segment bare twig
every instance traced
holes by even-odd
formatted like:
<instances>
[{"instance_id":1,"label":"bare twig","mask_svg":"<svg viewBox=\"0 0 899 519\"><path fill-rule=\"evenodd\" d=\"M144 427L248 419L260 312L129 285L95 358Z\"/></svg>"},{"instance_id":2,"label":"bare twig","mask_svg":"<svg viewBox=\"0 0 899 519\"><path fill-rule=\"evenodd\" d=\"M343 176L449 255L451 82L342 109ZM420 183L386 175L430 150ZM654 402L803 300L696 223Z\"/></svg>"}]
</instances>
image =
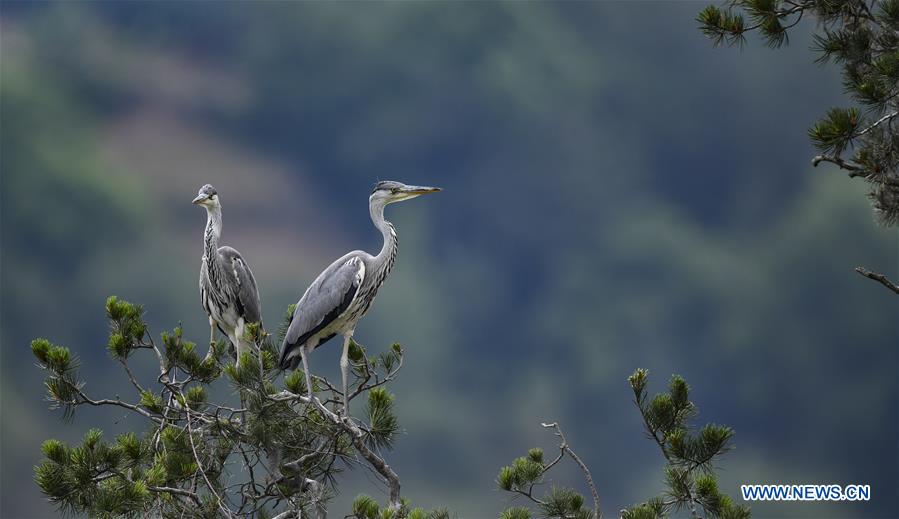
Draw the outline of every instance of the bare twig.
<instances>
[{"instance_id":1,"label":"bare twig","mask_svg":"<svg viewBox=\"0 0 899 519\"><path fill-rule=\"evenodd\" d=\"M860 177L870 182L899 187L899 179L895 178L883 173L877 174L859 165L847 161L837 156L821 155L817 155L811 160L813 167L817 167L820 162L828 162L836 165L841 169L848 171L848 177L853 178Z\"/></svg>"},{"instance_id":2,"label":"bare twig","mask_svg":"<svg viewBox=\"0 0 899 519\"><path fill-rule=\"evenodd\" d=\"M521 495L527 498L533 502L539 505L546 505L545 501L542 500L533 496L532 493L533 488L531 488L526 492L518 488L516 488L511 491Z\"/></svg>"},{"instance_id":3,"label":"bare twig","mask_svg":"<svg viewBox=\"0 0 899 519\"><path fill-rule=\"evenodd\" d=\"M190 407L185 404L185 408L187 416L187 421L188 436L194 458L197 463L198 468L210 491L216 499L218 507L228 518L232 517L231 511L225 506L220 495L218 494L207 475L204 468L197 451L193 437L193 430L191 424L191 420Z\"/></svg>"},{"instance_id":4,"label":"bare twig","mask_svg":"<svg viewBox=\"0 0 899 519\"><path fill-rule=\"evenodd\" d=\"M899 286L891 281L883 274L866 270L866 269L860 266L855 268L855 271L861 275L880 283L895 293L899 295Z\"/></svg>"},{"instance_id":5,"label":"bare twig","mask_svg":"<svg viewBox=\"0 0 899 519\"><path fill-rule=\"evenodd\" d=\"M289 470L294 471L299 471L303 464L310 459L323 453L320 450L322 446L310 452L291 462L284 464L283 467Z\"/></svg>"},{"instance_id":6,"label":"bare twig","mask_svg":"<svg viewBox=\"0 0 899 519\"><path fill-rule=\"evenodd\" d=\"M158 361L160 369L160 378L164 377L166 373L166 363L164 359L163 355L160 350L156 345L149 331L146 335L148 341L140 343L145 347L150 347L153 351Z\"/></svg>"},{"instance_id":7,"label":"bare twig","mask_svg":"<svg viewBox=\"0 0 899 519\"><path fill-rule=\"evenodd\" d=\"M132 384L138 391L138 392L143 393L144 391L143 387L140 385L125 359L118 359L124 368Z\"/></svg>"},{"instance_id":8,"label":"bare twig","mask_svg":"<svg viewBox=\"0 0 899 519\"><path fill-rule=\"evenodd\" d=\"M597 519L602 519L599 495L590 472L586 465L574 452L570 447L560 427L556 421L552 423L542 423L543 428L555 428L555 434L561 439L560 449L561 453L568 454L579 466L583 472L588 486L592 495L594 503L594 517ZM552 463L554 464L559 461L557 460Z\"/></svg>"},{"instance_id":9,"label":"bare twig","mask_svg":"<svg viewBox=\"0 0 899 519\"><path fill-rule=\"evenodd\" d=\"M93 406L99 406L110 405L122 407L137 413L157 423L161 423L162 419L156 416L151 415L149 412L135 405L124 402L118 399L115 400L109 399L94 400L90 398L79 388L75 387L78 395L82 398L83 402L75 402L75 406L81 403L86 403Z\"/></svg>"},{"instance_id":10,"label":"bare twig","mask_svg":"<svg viewBox=\"0 0 899 519\"><path fill-rule=\"evenodd\" d=\"M857 136L861 136L867 133L881 124L894 118L899 114L899 110L886 114L876 121L856 134Z\"/></svg>"},{"instance_id":11,"label":"bare twig","mask_svg":"<svg viewBox=\"0 0 899 519\"><path fill-rule=\"evenodd\" d=\"M388 373L386 373L384 379L380 379L376 372L374 376L375 382L368 384L366 383L370 378L365 379L361 385L354 391L350 395L349 399L351 400L361 393L383 385L395 379L397 374L403 366L403 356L400 354L396 367Z\"/></svg>"},{"instance_id":12,"label":"bare twig","mask_svg":"<svg viewBox=\"0 0 899 519\"><path fill-rule=\"evenodd\" d=\"M196 505L200 506L201 502L199 498L196 493L181 488L158 486L148 486L147 488L151 491L158 493L165 493L187 497L191 499Z\"/></svg>"},{"instance_id":13,"label":"bare twig","mask_svg":"<svg viewBox=\"0 0 899 519\"><path fill-rule=\"evenodd\" d=\"M851 177L866 176L868 171L861 167L850 163L838 156L825 155L821 154L812 158L812 163L813 167L817 167L822 162L827 162L832 163L845 170L850 171L849 176Z\"/></svg>"}]
</instances>

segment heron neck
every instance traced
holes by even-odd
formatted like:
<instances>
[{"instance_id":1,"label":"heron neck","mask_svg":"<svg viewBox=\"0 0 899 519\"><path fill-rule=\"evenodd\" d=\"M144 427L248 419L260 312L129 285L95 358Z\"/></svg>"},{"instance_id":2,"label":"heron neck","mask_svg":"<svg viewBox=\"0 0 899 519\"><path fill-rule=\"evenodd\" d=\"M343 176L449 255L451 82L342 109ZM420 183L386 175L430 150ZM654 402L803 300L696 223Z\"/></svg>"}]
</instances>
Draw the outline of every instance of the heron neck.
<instances>
[{"instance_id":1,"label":"heron neck","mask_svg":"<svg viewBox=\"0 0 899 519\"><path fill-rule=\"evenodd\" d=\"M391 269L398 250L398 238L394 226L384 218L384 212L385 204L381 201L376 201L370 204L370 212L371 218L376 228L382 233L383 239L383 245L381 250L375 258L377 266L389 270Z\"/></svg>"},{"instance_id":2,"label":"heron neck","mask_svg":"<svg viewBox=\"0 0 899 519\"><path fill-rule=\"evenodd\" d=\"M212 208L207 208L207 222L204 237L204 251L207 258L207 263L211 266L212 261L217 257L218 244L221 233L222 225L222 216L220 207L214 207Z\"/></svg>"}]
</instances>

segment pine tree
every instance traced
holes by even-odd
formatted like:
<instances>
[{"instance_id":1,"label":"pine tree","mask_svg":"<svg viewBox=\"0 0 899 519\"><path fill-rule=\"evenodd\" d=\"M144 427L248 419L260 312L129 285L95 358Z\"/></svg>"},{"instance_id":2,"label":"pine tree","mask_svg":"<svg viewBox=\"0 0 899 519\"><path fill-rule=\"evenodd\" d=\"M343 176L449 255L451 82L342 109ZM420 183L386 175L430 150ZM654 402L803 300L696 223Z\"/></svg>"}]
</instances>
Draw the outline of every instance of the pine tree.
<instances>
[{"instance_id":1,"label":"pine tree","mask_svg":"<svg viewBox=\"0 0 899 519\"><path fill-rule=\"evenodd\" d=\"M899 0L731 0L724 9L711 4L696 16L701 29L716 45L743 46L746 33L758 32L768 46L776 48L789 43L789 31L805 17L814 17L818 23L812 50L817 54L817 62L823 64L834 63L841 67L845 91L857 106L829 108L807 133L820 153L811 159L814 166L826 161L847 172L849 177L862 179L870 185L869 193L876 219L885 226L899 225L899 58ZM899 287L881 274L857 266L859 274L877 281L899 295Z\"/></svg>"},{"instance_id":2,"label":"pine tree","mask_svg":"<svg viewBox=\"0 0 899 519\"><path fill-rule=\"evenodd\" d=\"M697 414L696 407L689 399L689 387L682 377L674 375L670 381L668 391L649 400L647 394L648 370L638 369L627 379L634 393L636 406L642 417L647 436L657 444L666 461L664 479L666 488L664 494L620 512L621 519L657 519L666 517L673 511L689 510L692 518L748 519L751 515L748 507L736 505L730 497L719 490L714 470L716 462L730 449L734 431L726 426L708 424L697 430L692 429L690 422ZM540 448L530 449L526 456L515 459L511 465L502 467L496 479L500 489L528 499L538 509L539 517L565 519L601 519L600 498L591 474L585 463L574 452L557 423L544 423L542 427L553 429L560 442L558 455L547 463ZM593 501L593 508L585 508L585 498L574 489L554 486L540 496L534 493L545 481L546 475L566 456L572 459L582 470ZM505 509L500 519L531 519L532 510L524 506L516 506Z\"/></svg>"},{"instance_id":3,"label":"pine tree","mask_svg":"<svg viewBox=\"0 0 899 519\"><path fill-rule=\"evenodd\" d=\"M277 383L276 352L270 336L251 326L247 336L257 347L256 354L245 353L239 367L222 359L227 356L224 342L216 344L208 360L199 355L195 344L184 339L180 327L161 334L160 344L150 335L141 307L111 296L105 304L110 327L108 353L124 370L134 390L133 399L96 399L89 396L86 382L78 376L79 360L69 349L37 338L30 348L47 375L45 384L50 402L69 419L80 405L121 407L145 419L147 427L106 442L100 429L89 430L80 445L70 446L52 438L42 445L44 460L35 469L35 479L44 494L64 512L100 517L265 517L324 516L328 500L334 495L336 477L348 464L364 464L380 477L388 489L388 507L376 510L369 506L361 517L370 517L374 509L378 518L443 517L436 513L412 510L400 496L400 479L381 454L391 448L399 430L393 396L386 388L402 368L404 351L398 343L377 356L369 356L360 344L351 344L352 380L349 399L366 398L365 418L344 420L338 416L339 392L324 378L314 377L315 391L328 397L323 401L307 398L303 372L294 370ZM224 376L240 394L243 408L208 401L208 386ZM145 352L159 366L158 377L149 385L138 380L129 365L133 358ZM289 308L281 334L292 313Z\"/></svg>"}]
</instances>

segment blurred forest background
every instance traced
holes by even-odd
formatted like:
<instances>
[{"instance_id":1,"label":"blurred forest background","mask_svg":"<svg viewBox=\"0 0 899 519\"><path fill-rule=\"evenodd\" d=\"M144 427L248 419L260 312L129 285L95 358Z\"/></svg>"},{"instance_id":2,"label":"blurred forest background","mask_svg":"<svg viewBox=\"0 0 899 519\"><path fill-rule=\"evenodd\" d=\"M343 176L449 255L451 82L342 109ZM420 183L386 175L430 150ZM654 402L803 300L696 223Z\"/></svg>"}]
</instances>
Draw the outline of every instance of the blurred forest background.
<instances>
[{"instance_id":1,"label":"blurred forest background","mask_svg":"<svg viewBox=\"0 0 899 519\"><path fill-rule=\"evenodd\" d=\"M402 242L397 268L356 337L375 352L398 340L408 349L405 369L393 388L404 433L390 458L416 506L446 505L465 518L495 517L510 502L493 483L498 467L530 447L556 445L539 421L558 420L593 471L607 514L659 492L663 485L658 448L646 439L625 378L637 367L650 368L658 391L673 372L691 382L703 419L735 427L737 449L726 458L721 488L735 496L740 483L870 483L874 499L866 504L753 503L756 517L899 517L899 357L896 295L852 271L859 264L897 279L896 231L875 226L862 184L827 166L812 170L806 128L830 106L844 104L837 69L816 66L808 49L810 24L794 32L790 47L776 52L754 43L740 51L713 49L693 21L702 4L688 2L442 3L136 2L4 3L0 15L2 150L2 314L2 517L46 517L53 514L31 479L43 438L78 439L92 425L110 434L139 426L133 418L86 409L67 425L43 403L42 377L27 347L39 335L77 351L92 395L129 395L127 380L106 356L103 301L110 293L145 305L155 334L182 321L187 335L201 343L209 332L196 289L205 213L189 203L203 182L216 185L224 206L224 242L243 251L259 281L265 321L275 324L323 266L347 250L381 246L366 212L370 186L379 178L442 186L443 194L389 208ZM337 503L378 491L360 470L345 476ZM339 348L329 345L312 356L313 370L336 376ZM583 484L573 465L559 483Z\"/></svg>"}]
</instances>

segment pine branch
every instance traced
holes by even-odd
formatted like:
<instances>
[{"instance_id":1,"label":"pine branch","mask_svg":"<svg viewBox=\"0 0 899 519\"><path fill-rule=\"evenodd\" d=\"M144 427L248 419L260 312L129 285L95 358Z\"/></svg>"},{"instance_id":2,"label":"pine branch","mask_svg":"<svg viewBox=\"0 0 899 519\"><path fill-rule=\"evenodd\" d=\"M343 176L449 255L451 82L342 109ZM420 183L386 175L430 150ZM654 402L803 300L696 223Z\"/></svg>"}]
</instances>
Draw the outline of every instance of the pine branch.
<instances>
[{"instance_id":1,"label":"pine branch","mask_svg":"<svg viewBox=\"0 0 899 519\"><path fill-rule=\"evenodd\" d=\"M855 268L856 272L865 277L871 279L880 283L895 293L899 295L899 286L891 281L883 274L870 271L860 266Z\"/></svg>"},{"instance_id":2,"label":"pine branch","mask_svg":"<svg viewBox=\"0 0 899 519\"><path fill-rule=\"evenodd\" d=\"M201 506L201 501L196 493L180 488L160 486L147 486L148 489L153 492L160 493L164 493L182 496L190 498L197 506Z\"/></svg>"},{"instance_id":3,"label":"pine branch","mask_svg":"<svg viewBox=\"0 0 899 519\"><path fill-rule=\"evenodd\" d=\"M817 167L821 162L827 162L832 163L845 170L850 171L849 176L852 177L865 176L869 173L864 168L847 162L839 156L834 156L821 154L813 157L812 162L813 167Z\"/></svg>"},{"instance_id":4,"label":"pine branch","mask_svg":"<svg viewBox=\"0 0 899 519\"><path fill-rule=\"evenodd\" d=\"M856 136L862 136L866 134L883 123L889 121L890 121L898 115L899 115L899 110L886 114L870 125L858 132Z\"/></svg>"}]
</instances>

